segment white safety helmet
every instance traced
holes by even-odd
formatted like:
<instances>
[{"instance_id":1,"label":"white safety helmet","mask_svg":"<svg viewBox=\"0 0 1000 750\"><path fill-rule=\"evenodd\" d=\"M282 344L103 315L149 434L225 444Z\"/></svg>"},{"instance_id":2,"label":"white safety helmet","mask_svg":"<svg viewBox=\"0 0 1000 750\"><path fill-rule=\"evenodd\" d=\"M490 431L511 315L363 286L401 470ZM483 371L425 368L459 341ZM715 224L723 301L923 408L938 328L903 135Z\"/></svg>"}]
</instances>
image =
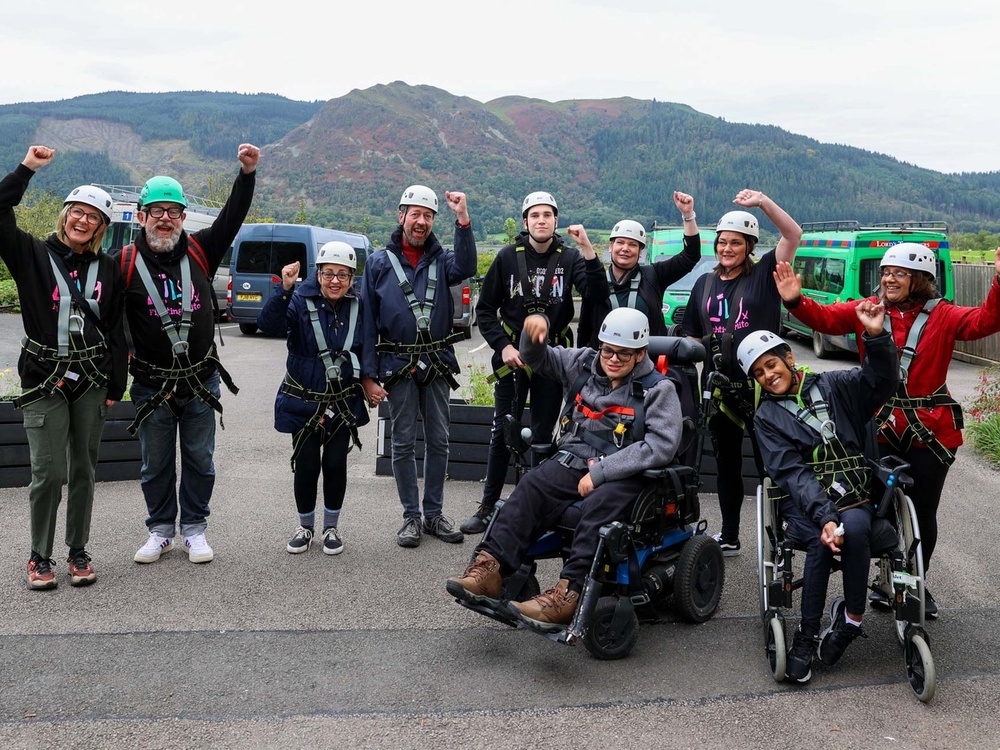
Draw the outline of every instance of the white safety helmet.
<instances>
[{"instance_id":1,"label":"white safety helmet","mask_svg":"<svg viewBox=\"0 0 1000 750\"><path fill-rule=\"evenodd\" d=\"M355 249L345 242L339 241L331 241L322 245L316 257L316 264L317 268L325 264L336 264L344 266L355 272L357 265L357 258Z\"/></svg>"},{"instance_id":2,"label":"white safety helmet","mask_svg":"<svg viewBox=\"0 0 1000 750\"><path fill-rule=\"evenodd\" d=\"M412 185L403 192L399 205L399 210L402 211L408 206L415 206L428 208L437 214L438 208L438 199L434 191L428 187L421 185Z\"/></svg>"},{"instance_id":3,"label":"white safety helmet","mask_svg":"<svg viewBox=\"0 0 1000 750\"><path fill-rule=\"evenodd\" d=\"M620 220L614 227L608 239L613 240L619 237L632 239L638 242L643 249L646 245L646 232L643 226L639 222L632 220Z\"/></svg>"},{"instance_id":4,"label":"white safety helmet","mask_svg":"<svg viewBox=\"0 0 1000 750\"><path fill-rule=\"evenodd\" d=\"M548 205L552 207L554 215L558 217L558 206L553 196L549 193L541 191L533 192L526 196L522 204L522 218L526 218L529 209L537 205Z\"/></svg>"},{"instance_id":5,"label":"white safety helmet","mask_svg":"<svg viewBox=\"0 0 1000 750\"><path fill-rule=\"evenodd\" d=\"M648 346L650 337L648 320L645 314L633 308L621 307L615 309L608 313L603 322L598 337L599 341L632 349L640 349Z\"/></svg>"},{"instance_id":6,"label":"white safety helmet","mask_svg":"<svg viewBox=\"0 0 1000 750\"><path fill-rule=\"evenodd\" d=\"M930 275L932 279L936 279L936 259L934 253L926 246L918 243L908 242L903 242L892 246L886 251L880 263L880 267L893 266L924 272Z\"/></svg>"},{"instance_id":7,"label":"white safety helmet","mask_svg":"<svg viewBox=\"0 0 1000 750\"><path fill-rule=\"evenodd\" d=\"M737 362L741 369L749 376L753 365L760 356L780 346L788 346L782 338L771 331L763 330L758 330L750 333L740 343L737 350Z\"/></svg>"},{"instance_id":8,"label":"white safety helmet","mask_svg":"<svg viewBox=\"0 0 1000 750\"><path fill-rule=\"evenodd\" d=\"M732 211L723 215L719 221L715 231L720 234L723 231L733 231L759 239L759 223L757 218L751 213L744 211Z\"/></svg>"},{"instance_id":9,"label":"white safety helmet","mask_svg":"<svg viewBox=\"0 0 1000 750\"><path fill-rule=\"evenodd\" d=\"M93 185L83 185L74 189L65 199L64 205L71 203L82 203L93 207L99 210L105 218L105 223L110 223L111 219L111 212L112 200L110 195L102 189Z\"/></svg>"}]
</instances>

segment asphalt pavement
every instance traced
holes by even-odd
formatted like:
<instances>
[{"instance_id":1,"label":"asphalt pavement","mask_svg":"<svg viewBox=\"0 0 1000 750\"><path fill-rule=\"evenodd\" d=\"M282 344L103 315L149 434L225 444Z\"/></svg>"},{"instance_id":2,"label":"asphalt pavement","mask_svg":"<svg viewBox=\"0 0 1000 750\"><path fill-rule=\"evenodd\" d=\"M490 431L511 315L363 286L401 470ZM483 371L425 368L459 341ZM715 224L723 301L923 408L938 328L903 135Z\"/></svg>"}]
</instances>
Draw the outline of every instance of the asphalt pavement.
<instances>
[{"instance_id":1,"label":"asphalt pavement","mask_svg":"<svg viewBox=\"0 0 1000 750\"><path fill-rule=\"evenodd\" d=\"M817 668L807 689L774 683L767 669L758 614L753 500L743 505L744 554L727 560L727 580L719 612L707 623L691 626L670 615L661 623L641 627L637 645L628 659L603 663L576 649L500 625L456 605L444 591L445 578L463 569L475 540L452 546L427 536L417 550L394 544L402 514L392 478L375 476L375 422L362 431L363 450L352 454L341 529L347 550L328 558L316 546L308 554L289 556L284 545L296 526L289 465L290 439L272 430L272 398L284 368L284 341L239 333L228 324L220 354L241 388L239 396L224 395L226 429L217 432L217 481L207 535L217 557L210 565L192 565L178 549L152 565L136 565L131 557L145 539L144 508L138 481L99 484L90 547L100 577L91 588L70 588L61 545L62 521L57 532L58 590L32 593L24 585L28 524L26 488L0 489L0 748L197 748L344 747L381 748L668 747L995 748L1000 685L999 555L993 531L1000 476L969 448L961 450L945 489L940 512L942 531L929 581L943 614L928 626L938 679L937 697L928 705L917 703L905 681L903 660L889 617L871 612L864 622L870 638L856 641L837 668ZM482 487L476 482L448 482L445 512L460 521L475 509ZM19 319L0 315L0 370L15 363ZM955 361L950 382L960 399L976 384L979 368ZM458 347L462 362L487 360L479 335ZM816 364L806 343L794 345L800 360L820 368L853 366L849 357ZM711 531L719 527L717 499L706 493L701 504ZM543 586L553 582L559 569L549 564L539 571Z\"/></svg>"}]
</instances>

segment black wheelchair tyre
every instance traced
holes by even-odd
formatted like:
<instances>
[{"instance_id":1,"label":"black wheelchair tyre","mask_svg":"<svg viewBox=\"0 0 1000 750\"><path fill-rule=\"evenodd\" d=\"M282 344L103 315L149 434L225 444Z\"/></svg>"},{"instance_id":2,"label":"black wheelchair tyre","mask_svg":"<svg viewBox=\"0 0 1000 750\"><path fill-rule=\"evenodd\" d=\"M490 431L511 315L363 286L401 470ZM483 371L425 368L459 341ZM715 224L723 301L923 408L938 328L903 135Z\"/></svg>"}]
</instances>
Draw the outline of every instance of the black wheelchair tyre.
<instances>
[{"instance_id":1,"label":"black wheelchair tyre","mask_svg":"<svg viewBox=\"0 0 1000 750\"><path fill-rule=\"evenodd\" d=\"M724 584L725 572L724 558L718 542L712 538L703 534L699 534L688 539L683 546L677 565L674 586L674 599L678 610L682 617L692 622L699 623L707 621L715 612L720 601Z\"/></svg>"},{"instance_id":2,"label":"black wheelchair tyre","mask_svg":"<svg viewBox=\"0 0 1000 750\"><path fill-rule=\"evenodd\" d=\"M785 678L787 662L785 633L783 620L778 614L765 620L765 649L772 677L777 682L782 682Z\"/></svg>"},{"instance_id":3,"label":"black wheelchair tyre","mask_svg":"<svg viewBox=\"0 0 1000 750\"><path fill-rule=\"evenodd\" d=\"M589 653L597 659L606 660L621 659L628 655L637 641L639 622L634 609L630 611L630 616L626 619L623 627L617 629L612 626L618 602L616 597L600 597L582 639L585 647Z\"/></svg>"},{"instance_id":4,"label":"black wheelchair tyre","mask_svg":"<svg viewBox=\"0 0 1000 750\"><path fill-rule=\"evenodd\" d=\"M934 696L936 689L936 673L933 660L925 634L918 631L910 633L904 648L904 652L908 682L916 696L921 702L929 702Z\"/></svg>"}]
</instances>

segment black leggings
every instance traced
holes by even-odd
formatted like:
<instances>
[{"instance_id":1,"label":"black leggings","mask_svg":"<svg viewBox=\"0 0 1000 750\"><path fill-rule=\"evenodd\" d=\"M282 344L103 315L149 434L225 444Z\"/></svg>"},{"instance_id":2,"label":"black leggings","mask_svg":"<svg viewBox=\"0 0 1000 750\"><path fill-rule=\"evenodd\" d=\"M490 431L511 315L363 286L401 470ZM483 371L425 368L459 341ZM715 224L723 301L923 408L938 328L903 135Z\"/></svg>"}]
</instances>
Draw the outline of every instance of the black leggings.
<instances>
[{"instance_id":1,"label":"black leggings","mask_svg":"<svg viewBox=\"0 0 1000 750\"><path fill-rule=\"evenodd\" d=\"M906 491L913 503L919 526L925 572L927 571L938 538L937 512L946 477L951 465L942 464L930 449L919 447L912 447L902 455L896 454L888 444L879 444L881 455L897 455L911 465L906 473L913 479L913 485Z\"/></svg>"},{"instance_id":2,"label":"black leggings","mask_svg":"<svg viewBox=\"0 0 1000 750\"><path fill-rule=\"evenodd\" d=\"M299 514L308 514L316 510L318 478L322 469L324 507L328 510L341 510L346 492L347 474L347 457L350 452L350 431L342 427L332 435L327 443L323 445L324 433L312 433L304 441L296 459L293 485L296 505Z\"/></svg>"}]
</instances>

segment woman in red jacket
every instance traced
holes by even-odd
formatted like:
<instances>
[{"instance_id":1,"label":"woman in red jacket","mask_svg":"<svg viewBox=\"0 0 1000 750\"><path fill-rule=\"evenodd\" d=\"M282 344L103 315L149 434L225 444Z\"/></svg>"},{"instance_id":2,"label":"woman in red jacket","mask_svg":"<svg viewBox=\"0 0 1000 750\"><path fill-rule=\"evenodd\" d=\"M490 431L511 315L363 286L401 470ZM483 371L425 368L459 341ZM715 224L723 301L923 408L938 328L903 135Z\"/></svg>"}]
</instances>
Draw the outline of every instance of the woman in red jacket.
<instances>
[{"instance_id":1,"label":"woman in red jacket","mask_svg":"<svg viewBox=\"0 0 1000 750\"><path fill-rule=\"evenodd\" d=\"M935 284L936 260L933 251L918 243L900 243L888 249L881 262L881 298L870 298L886 305L886 323L900 352L901 376L897 392L874 417L879 428L880 453L900 456L910 464L909 473L915 481L910 491L918 519L926 572L937 540L937 509L948 470L962 441L962 409L947 390L946 379L956 340L975 340L1000 331L1000 247L996 253L996 274L982 306L962 307L940 298ZM801 279L795 275L788 263L779 263L774 274L784 304L798 319L818 332L841 335L855 332L862 361L865 353L855 309L862 299L824 306L801 295ZM873 590L869 600L874 607L889 607L888 597L880 590ZM926 615L934 619L938 616L937 605L927 591Z\"/></svg>"}]
</instances>

